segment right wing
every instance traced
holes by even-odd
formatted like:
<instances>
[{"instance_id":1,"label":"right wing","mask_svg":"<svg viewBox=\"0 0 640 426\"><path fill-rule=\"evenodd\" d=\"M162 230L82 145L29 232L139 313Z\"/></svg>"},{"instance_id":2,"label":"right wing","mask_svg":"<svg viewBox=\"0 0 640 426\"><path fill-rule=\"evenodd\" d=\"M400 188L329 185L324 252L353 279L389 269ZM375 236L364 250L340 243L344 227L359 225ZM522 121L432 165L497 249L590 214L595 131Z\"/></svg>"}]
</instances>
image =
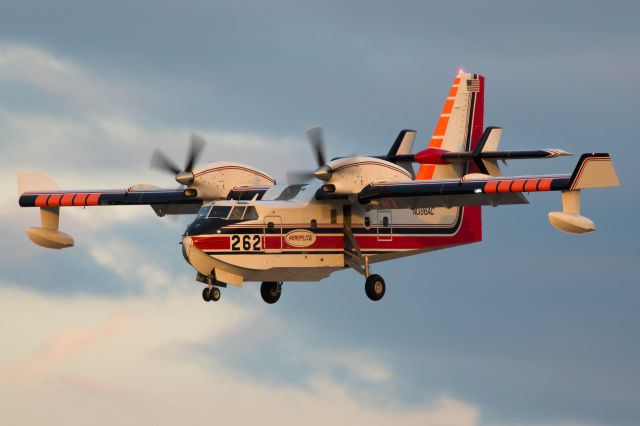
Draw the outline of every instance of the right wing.
<instances>
[{"instance_id":1,"label":"right wing","mask_svg":"<svg viewBox=\"0 0 640 426\"><path fill-rule=\"evenodd\" d=\"M98 206L137 205L151 205L159 216L167 214L192 214L197 212L203 202L202 198L186 196L184 190L178 189L148 188L138 189L133 187L128 189L108 190L86 190L76 191L54 190L25 192L20 195L19 201L20 207L43 207Z\"/></svg>"},{"instance_id":2,"label":"right wing","mask_svg":"<svg viewBox=\"0 0 640 426\"><path fill-rule=\"evenodd\" d=\"M458 206L516 204L526 204L527 200L522 193L527 192L560 191L575 191L586 188L618 186L619 182L609 154L602 153L582 154L573 174L527 176L496 178L490 176L478 174L467 175L461 179L421 180L372 183L364 188L358 195L359 202L365 204L378 202L385 208L453 207Z\"/></svg>"}]
</instances>

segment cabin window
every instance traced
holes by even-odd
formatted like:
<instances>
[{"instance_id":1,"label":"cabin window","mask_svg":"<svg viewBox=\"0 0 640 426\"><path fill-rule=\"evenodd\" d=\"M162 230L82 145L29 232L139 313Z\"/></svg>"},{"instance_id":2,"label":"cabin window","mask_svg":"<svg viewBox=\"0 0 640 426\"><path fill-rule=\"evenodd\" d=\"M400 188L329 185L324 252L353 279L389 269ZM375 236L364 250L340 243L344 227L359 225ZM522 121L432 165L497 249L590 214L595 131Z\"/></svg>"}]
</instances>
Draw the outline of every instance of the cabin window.
<instances>
[{"instance_id":1,"label":"cabin window","mask_svg":"<svg viewBox=\"0 0 640 426\"><path fill-rule=\"evenodd\" d=\"M317 232L318 224L316 219L312 219L310 223L310 226L313 233Z\"/></svg>"},{"instance_id":2,"label":"cabin window","mask_svg":"<svg viewBox=\"0 0 640 426\"><path fill-rule=\"evenodd\" d=\"M258 215L256 208L253 206L248 206L245 212L242 220L245 221L253 220L257 220L259 216Z\"/></svg>"},{"instance_id":3,"label":"cabin window","mask_svg":"<svg viewBox=\"0 0 640 426\"><path fill-rule=\"evenodd\" d=\"M238 221L242 220L246 207L242 206L235 206L237 207L233 207L228 219L231 220L238 220Z\"/></svg>"},{"instance_id":4,"label":"cabin window","mask_svg":"<svg viewBox=\"0 0 640 426\"><path fill-rule=\"evenodd\" d=\"M330 218L331 224L336 224L337 222L337 212L335 209L331 209L330 214Z\"/></svg>"},{"instance_id":5,"label":"cabin window","mask_svg":"<svg viewBox=\"0 0 640 426\"><path fill-rule=\"evenodd\" d=\"M384 216L383 219L383 227L388 227L389 225L389 218L388 216Z\"/></svg>"},{"instance_id":6,"label":"cabin window","mask_svg":"<svg viewBox=\"0 0 640 426\"><path fill-rule=\"evenodd\" d=\"M365 217L364 220L364 226L367 228L371 227L370 226L370 219L369 217Z\"/></svg>"},{"instance_id":7,"label":"cabin window","mask_svg":"<svg viewBox=\"0 0 640 426\"><path fill-rule=\"evenodd\" d=\"M209 206L202 206L199 210L197 215L197 219L201 218L206 217L209 212L211 209L212 208L211 205L207 205Z\"/></svg>"},{"instance_id":8,"label":"cabin window","mask_svg":"<svg viewBox=\"0 0 640 426\"><path fill-rule=\"evenodd\" d=\"M267 227L267 232L269 233L273 233L275 228L274 222L268 222Z\"/></svg>"},{"instance_id":9,"label":"cabin window","mask_svg":"<svg viewBox=\"0 0 640 426\"><path fill-rule=\"evenodd\" d=\"M208 215L209 218L221 218L226 219L229 214L230 210L231 212L231 207L227 206L213 206L210 211Z\"/></svg>"}]
</instances>

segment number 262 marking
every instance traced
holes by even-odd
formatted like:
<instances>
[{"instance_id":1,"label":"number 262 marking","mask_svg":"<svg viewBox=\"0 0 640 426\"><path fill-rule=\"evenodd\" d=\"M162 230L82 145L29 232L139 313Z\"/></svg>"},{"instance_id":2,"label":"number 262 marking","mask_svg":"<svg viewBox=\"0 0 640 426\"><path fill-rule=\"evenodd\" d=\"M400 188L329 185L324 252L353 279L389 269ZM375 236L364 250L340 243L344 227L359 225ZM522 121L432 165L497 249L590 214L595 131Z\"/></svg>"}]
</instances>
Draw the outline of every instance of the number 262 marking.
<instances>
[{"instance_id":1,"label":"number 262 marking","mask_svg":"<svg viewBox=\"0 0 640 426\"><path fill-rule=\"evenodd\" d=\"M232 235L231 240L231 247L232 251L257 251L261 250L261 235Z\"/></svg>"}]
</instances>

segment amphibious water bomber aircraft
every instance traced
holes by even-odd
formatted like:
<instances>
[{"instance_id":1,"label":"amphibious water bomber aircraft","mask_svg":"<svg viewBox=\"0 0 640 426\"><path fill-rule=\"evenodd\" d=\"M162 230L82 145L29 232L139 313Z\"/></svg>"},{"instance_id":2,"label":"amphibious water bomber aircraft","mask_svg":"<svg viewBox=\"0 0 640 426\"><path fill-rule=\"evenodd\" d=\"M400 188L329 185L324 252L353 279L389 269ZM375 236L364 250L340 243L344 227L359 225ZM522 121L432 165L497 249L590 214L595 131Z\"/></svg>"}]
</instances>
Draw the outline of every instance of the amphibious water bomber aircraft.
<instances>
[{"instance_id":1,"label":"amphibious water bomber aircraft","mask_svg":"<svg viewBox=\"0 0 640 426\"><path fill-rule=\"evenodd\" d=\"M193 135L186 165L182 169L158 150L152 158L152 165L173 174L183 189L167 189L141 184L120 190L59 190L50 178L40 173L19 174L20 207L40 207L41 227L28 228L27 235L37 245L55 250L74 246L73 238L59 230L60 207L150 205L157 215L196 214L195 218L182 235L182 254L197 272L196 281L204 285L202 296L205 301L219 301L222 287L241 286L246 282L261 282L261 296L266 303L274 303L280 299L284 282L319 281L340 270L351 268L365 277L365 293L374 302L385 296L386 284L382 277L371 272L373 264L398 258L482 241L481 207L528 203L524 193L560 191L562 210L547 214L552 226L567 233L580 234L595 231L595 223L580 214L580 194L583 189L616 186L619 182L609 154L589 153L581 155L572 174L503 177L498 163L519 159L547 159L570 154L562 150L502 151L498 149L502 128L483 126L485 78L479 75L459 72L455 77L427 148L412 154L416 131L402 130L386 155L342 157L326 161L321 128L308 130L318 166L314 171L289 173L291 184L280 185L267 173L249 165L231 162L218 162L195 165L205 143Z\"/></svg>"}]
</instances>

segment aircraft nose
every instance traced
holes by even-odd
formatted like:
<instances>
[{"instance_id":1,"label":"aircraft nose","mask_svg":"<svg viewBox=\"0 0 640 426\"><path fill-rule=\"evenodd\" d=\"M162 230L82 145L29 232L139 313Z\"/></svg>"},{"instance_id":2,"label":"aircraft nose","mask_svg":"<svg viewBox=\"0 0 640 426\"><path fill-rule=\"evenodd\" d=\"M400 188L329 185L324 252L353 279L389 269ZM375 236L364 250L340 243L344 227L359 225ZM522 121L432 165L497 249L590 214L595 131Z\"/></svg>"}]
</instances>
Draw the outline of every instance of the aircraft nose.
<instances>
[{"instance_id":1,"label":"aircraft nose","mask_svg":"<svg viewBox=\"0 0 640 426\"><path fill-rule=\"evenodd\" d=\"M188 236L184 236L182 240L182 253L184 258L187 263L191 264L190 260L189 259L189 253L193 243L192 238Z\"/></svg>"}]
</instances>

